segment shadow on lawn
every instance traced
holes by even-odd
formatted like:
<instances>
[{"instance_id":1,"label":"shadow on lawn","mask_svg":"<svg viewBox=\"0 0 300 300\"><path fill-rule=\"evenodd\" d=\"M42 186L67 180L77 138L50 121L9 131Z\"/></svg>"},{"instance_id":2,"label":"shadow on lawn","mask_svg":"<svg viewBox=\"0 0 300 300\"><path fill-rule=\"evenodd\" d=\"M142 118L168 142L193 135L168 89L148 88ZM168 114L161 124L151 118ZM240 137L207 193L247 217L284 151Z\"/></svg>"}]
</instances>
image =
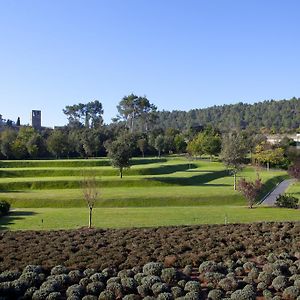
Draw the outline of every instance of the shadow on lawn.
<instances>
[{"instance_id":1,"label":"shadow on lawn","mask_svg":"<svg viewBox=\"0 0 300 300\"><path fill-rule=\"evenodd\" d=\"M189 186L200 186L205 184L211 181L224 177L227 177L231 175L229 175L227 170L221 170L223 171L218 171L197 175L190 177L186 178L180 177L169 177L167 178L163 177L149 178L146 180L158 181L163 183L172 185L172 184L176 185ZM229 184L212 184L210 185L217 186L228 186Z\"/></svg>"},{"instance_id":2,"label":"shadow on lawn","mask_svg":"<svg viewBox=\"0 0 300 300\"><path fill-rule=\"evenodd\" d=\"M8 215L4 216L0 216L0 230L9 230L8 224L9 225L14 224L16 220L20 220L25 218L36 214L35 212L27 211L10 211Z\"/></svg>"}]
</instances>

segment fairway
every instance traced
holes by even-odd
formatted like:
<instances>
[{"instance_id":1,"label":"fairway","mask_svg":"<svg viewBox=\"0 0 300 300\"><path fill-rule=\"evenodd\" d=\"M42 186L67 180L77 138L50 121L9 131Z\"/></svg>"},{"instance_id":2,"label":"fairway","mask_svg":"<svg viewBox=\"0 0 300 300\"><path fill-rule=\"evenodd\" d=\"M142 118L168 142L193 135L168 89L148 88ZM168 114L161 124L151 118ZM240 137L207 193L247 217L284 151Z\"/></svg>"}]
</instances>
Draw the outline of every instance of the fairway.
<instances>
[{"instance_id":1,"label":"fairway","mask_svg":"<svg viewBox=\"0 0 300 300\"><path fill-rule=\"evenodd\" d=\"M240 223L277 221L299 221L300 215L299 210L262 207L250 209L242 206L206 206L202 207L159 207L137 208L94 208L93 223L95 227L110 228L139 227L182 225L209 224ZM70 208L66 209L50 208L37 208L33 209L18 209L13 211L11 215L0 219L0 229L23 230L67 229L86 227L88 223L88 208Z\"/></svg>"},{"instance_id":2,"label":"fairway","mask_svg":"<svg viewBox=\"0 0 300 300\"><path fill-rule=\"evenodd\" d=\"M119 178L117 170L109 166L108 159L33 161L0 161L0 199L6 200L11 203L13 211L9 217L0 219L3 228L16 229L56 229L81 227L86 225L87 211L80 187L83 174L95 174L100 193L100 197L95 206L94 219L94 225L101 227L159 226L187 224L224 223L226 218L229 223L244 222L295 220L299 220L299 211L258 208L250 210L245 207L246 203L239 192L233 190L233 178L221 162L205 160L195 160L189 161L185 158L175 157L157 158L133 159L131 168L125 171L123 179ZM287 177L286 172L259 170L259 176L263 179L264 187L261 197L268 193L279 182ZM255 179L257 170L248 165L238 176Z\"/></svg>"}]
</instances>

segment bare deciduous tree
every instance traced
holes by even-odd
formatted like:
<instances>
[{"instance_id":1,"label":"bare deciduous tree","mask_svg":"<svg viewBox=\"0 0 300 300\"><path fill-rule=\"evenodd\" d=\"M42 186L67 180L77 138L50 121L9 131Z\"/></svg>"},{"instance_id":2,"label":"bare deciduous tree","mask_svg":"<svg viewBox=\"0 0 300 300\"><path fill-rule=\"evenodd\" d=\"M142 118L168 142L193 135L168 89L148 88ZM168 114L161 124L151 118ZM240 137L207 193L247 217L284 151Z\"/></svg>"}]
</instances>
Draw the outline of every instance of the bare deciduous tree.
<instances>
[{"instance_id":1,"label":"bare deciduous tree","mask_svg":"<svg viewBox=\"0 0 300 300\"><path fill-rule=\"evenodd\" d=\"M84 199L88 206L89 210L89 223L88 228L92 228L92 214L94 206L97 200L99 199L100 193L99 189L97 185L97 181L95 175L93 175L85 174L82 181L82 190Z\"/></svg>"}]
</instances>

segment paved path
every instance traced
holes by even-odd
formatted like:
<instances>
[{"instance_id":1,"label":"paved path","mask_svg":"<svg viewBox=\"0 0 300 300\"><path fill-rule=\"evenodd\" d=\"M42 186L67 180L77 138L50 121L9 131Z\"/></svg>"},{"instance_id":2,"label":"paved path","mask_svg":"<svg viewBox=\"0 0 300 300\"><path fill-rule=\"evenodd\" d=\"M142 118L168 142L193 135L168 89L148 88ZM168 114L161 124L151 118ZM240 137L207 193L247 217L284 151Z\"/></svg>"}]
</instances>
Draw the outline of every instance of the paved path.
<instances>
[{"instance_id":1,"label":"paved path","mask_svg":"<svg viewBox=\"0 0 300 300\"><path fill-rule=\"evenodd\" d=\"M276 200L278 196L284 193L285 191L289 186L291 184L296 180L292 179L289 179L283 181L278 185L276 187L264 200L261 204L261 205L274 206Z\"/></svg>"}]
</instances>

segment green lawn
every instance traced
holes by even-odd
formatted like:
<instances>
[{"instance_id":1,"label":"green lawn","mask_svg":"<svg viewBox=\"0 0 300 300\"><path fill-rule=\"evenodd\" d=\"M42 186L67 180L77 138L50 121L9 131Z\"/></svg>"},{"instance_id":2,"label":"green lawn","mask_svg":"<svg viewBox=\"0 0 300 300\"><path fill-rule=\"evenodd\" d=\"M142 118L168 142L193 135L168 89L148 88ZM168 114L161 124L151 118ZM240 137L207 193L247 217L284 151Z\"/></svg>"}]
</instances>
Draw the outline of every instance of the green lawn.
<instances>
[{"instance_id":1,"label":"green lawn","mask_svg":"<svg viewBox=\"0 0 300 300\"><path fill-rule=\"evenodd\" d=\"M239 192L233 190L233 178L222 163L205 160L197 160L189 161L184 158L169 157L160 159L154 158L134 159L132 167L124 173L124 178L120 180L117 170L109 166L108 159L75 160L31 161L0 161L0 199L8 200L15 210L9 218L0 218L0 224L11 229L46 229L71 228L84 226L87 216L80 186L83 172L90 172L96 174L100 192L100 199L96 202L95 219L95 226L108 227L152 226L211 223L224 223L225 214L230 222L243 222L281 220L299 220L299 211L265 208L257 208L251 211L243 206L247 205ZM268 192L287 176L286 172L259 170L264 186L261 197ZM256 170L248 165L238 176L252 179L256 178Z\"/></svg>"},{"instance_id":2,"label":"green lawn","mask_svg":"<svg viewBox=\"0 0 300 300\"><path fill-rule=\"evenodd\" d=\"M300 211L293 209L285 209L261 207L252 209L246 207L236 206L206 206L204 207L159 207L137 208L95 208L93 216L94 226L105 228L134 227L163 226L172 225L211 224L225 224L225 217L228 223L244 223L266 221L300 221ZM63 229L79 228L87 225L88 219L88 208L70 208L66 209L48 208L39 208L29 209L19 209L12 211L10 215L0 219L0 229L22 230Z\"/></svg>"},{"instance_id":3,"label":"green lawn","mask_svg":"<svg viewBox=\"0 0 300 300\"><path fill-rule=\"evenodd\" d=\"M299 198L300 201L300 181L298 181L296 182L289 187L286 192L294 196L295 197Z\"/></svg>"}]
</instances>

